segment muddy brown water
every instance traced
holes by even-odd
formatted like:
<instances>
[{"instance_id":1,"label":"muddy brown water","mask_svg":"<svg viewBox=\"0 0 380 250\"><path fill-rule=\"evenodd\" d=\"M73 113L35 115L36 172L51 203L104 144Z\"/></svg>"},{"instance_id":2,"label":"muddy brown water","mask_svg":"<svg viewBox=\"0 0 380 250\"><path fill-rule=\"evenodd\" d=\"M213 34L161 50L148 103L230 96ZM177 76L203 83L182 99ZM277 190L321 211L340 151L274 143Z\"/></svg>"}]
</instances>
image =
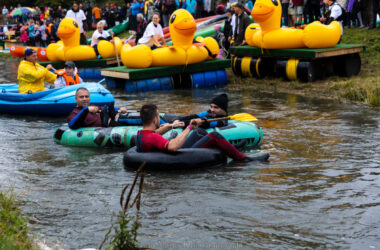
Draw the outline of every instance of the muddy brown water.
<instances>
[{"instance_id":1,"label":"muddy brown water","mask_svg":"<svg viewBox=\"0 0 380 250\"><path fill-rule=\"evenodd\" d=\"M258 93L248 87L242 91L228 93L230 97L230 113L248 112L257 116L264 133L263 149L269 150L271 157L269 163L229 164L221 168L179 172L147 173L142 197L141 222L138 239L141 245L158 249L206 249L210 248L227 249L250 249L254 248L275 249L345 248L358 249L380 248L380 109L359 105L341 104L330 101L305 98L286 94ZM65 123L65 118L56 119L0 115L0 183L2 190L12 186L25 202L22 208L33 218L34 232L51 244L70 249L98 247L110 225L111 214L119 211L119 196L124 185L132 182L135 172L124 170L122 163L122 151L64 147L53 142L53 134L58 127ZM126 94L121 91L114 91L117 105L135 109L145 102L155 102L162 112L181 113L192 113L206 110L211 97L224 89L207 90L184 90L135 94ZM1 76L2 82L15 80L18 65L11 61L2 61L0 65L3 69Z\"/></svg>"}]
</instances>

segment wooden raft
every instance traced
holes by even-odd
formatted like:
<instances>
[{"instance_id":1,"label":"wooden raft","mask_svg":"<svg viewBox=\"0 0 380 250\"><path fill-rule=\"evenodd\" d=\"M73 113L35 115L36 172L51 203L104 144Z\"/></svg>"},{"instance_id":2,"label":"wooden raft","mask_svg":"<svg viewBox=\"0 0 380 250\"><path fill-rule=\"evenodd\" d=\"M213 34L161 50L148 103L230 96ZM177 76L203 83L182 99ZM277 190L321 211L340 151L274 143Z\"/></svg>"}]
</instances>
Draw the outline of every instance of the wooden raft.
<instances>
[{"instance_id":1,"label":"wooden raft","mask_svg":"<svg viewBox=\"0 0 380 250\"><path fill-rule=\"evenodd\" d=\"M264 49L248 46L230 47L230 53L237 56L266 57L294 58L305 59L323 58L351 54L359 53L365 51L365 46L358 44L339 44L332 48L312 49L307 48L293 49Z\"/></svg>"},{"instance_id":2,"label":"wooden raft","mask_svg":"<svg viewBox=\"0 0 380 250\"><path fill-rule=\"evenodd\" d=\"M123 79L132 80L138 80L152 78L162 77L166 76L170 76L183 73L194 73L199 72L212 71L231 67L231 60L227 59L217 59L215 60L211 60L200 63L187 65L188 66L167 66L144 68L142 69L128 68L124 66L110 68L106 68L101 70L101 75L106 77Z\"/></svg>"}]
</instances>

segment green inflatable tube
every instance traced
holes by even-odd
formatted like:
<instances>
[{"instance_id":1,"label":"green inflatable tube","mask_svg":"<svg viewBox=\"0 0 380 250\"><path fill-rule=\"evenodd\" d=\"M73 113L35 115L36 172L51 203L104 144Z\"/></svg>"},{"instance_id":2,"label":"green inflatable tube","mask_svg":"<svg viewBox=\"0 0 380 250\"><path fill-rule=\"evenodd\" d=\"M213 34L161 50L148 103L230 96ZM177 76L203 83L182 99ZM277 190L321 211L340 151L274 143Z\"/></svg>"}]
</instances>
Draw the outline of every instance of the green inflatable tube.
<instances>
[{"instance_id":1,"label":"green inflatable tube","mask_svg":"<svg viewBox=\"0 0 380 250\"><path fill-rule=\"evenodd\" d=\"M54 135L54 140L59 144L70 146L83 147L114 147L131 148L131 139L143 127L139 126L124 126L122 127L113 127L105 128L99 127L83 128L75 130L70 129L67 127L62 127L57 130ZM261 128L252 122L247 122L231 120L225 127L207 129L208 132L217 131L230 142L235 145L244 139L246 142L245 146L252 147L260 145L263 135ZM183 129L173 129L164 134L164 137L168 139L173 137L173 131L180 133Z\"/></svg>"}]
</instances>

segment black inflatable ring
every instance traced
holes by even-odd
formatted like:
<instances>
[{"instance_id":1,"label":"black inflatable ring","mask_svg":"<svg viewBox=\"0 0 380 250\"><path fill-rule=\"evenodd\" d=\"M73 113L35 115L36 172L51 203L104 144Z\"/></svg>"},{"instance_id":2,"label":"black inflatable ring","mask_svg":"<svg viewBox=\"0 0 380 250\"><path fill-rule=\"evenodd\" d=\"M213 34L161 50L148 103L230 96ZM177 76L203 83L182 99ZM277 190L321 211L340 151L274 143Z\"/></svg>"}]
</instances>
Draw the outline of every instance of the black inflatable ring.
<instances>
[{"instance_id":1,"label":"black inflatable ring","mask_svg":"<svg viewBox=\"0 0 380 250\"><path fill-rule=\"evenodd\" d=\"M217 149L211 148L192 148L180 149L174 153L155 152L145 153L141 153L136 151L136 147L134 147L125 152L123 159L124 167L127 169L138 169L143 162L147 162L143 170L157 171L176 170L198 169L203 168L216 167L221 166L225 164L227 159L226 155L221 151Z\"/></svg>"}]
</instances>

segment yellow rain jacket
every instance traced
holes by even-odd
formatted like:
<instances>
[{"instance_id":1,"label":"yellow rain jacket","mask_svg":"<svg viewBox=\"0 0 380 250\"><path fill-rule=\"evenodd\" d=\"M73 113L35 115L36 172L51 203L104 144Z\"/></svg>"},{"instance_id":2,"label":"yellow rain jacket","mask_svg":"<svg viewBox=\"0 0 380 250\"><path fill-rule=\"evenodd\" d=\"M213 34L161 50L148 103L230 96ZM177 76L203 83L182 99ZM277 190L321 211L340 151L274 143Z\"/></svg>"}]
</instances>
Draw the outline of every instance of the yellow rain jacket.
<instances>
[{"instance_id":1,"label":"yellow rain jacket","mask_svg":"<svg viewBox=\"0 0 380 250\"><path fill-rule=\"evenodd\" d=\"M57 77L57 76L49 71L44 67L37 63L33 64L34 63L24 60L20 62L18 71L19 93L27 93L30 91L35 92L44 91L45 89L44 84L44 80L52 84L53 84Z\"/></svg>"}]
</instances>

